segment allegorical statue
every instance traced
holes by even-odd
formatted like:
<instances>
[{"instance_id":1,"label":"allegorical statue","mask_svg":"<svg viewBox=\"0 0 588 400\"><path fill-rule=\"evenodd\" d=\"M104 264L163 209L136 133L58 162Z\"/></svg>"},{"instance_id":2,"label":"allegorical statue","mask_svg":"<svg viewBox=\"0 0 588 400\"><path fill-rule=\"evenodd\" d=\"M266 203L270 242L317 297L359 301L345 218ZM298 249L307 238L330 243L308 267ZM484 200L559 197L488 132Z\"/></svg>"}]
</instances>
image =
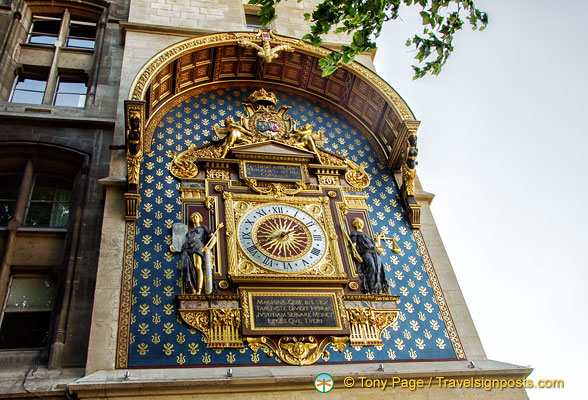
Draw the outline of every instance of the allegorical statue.
<instances>
[{"instance_id":1,"label":"allegorical statue","mask_svg":"<svg viewBox=\"0 0 588 400\"><path fill-rule=\"evenodd\" d=\"M417 138L416 134L412 134L407 138L408 144L408 155L405 163L402 168L403 184L403 189L408 196L414 196L414 184L416 177L416 158L418 154L417 142Z\"/></svg>"},{"instance_id":2,"label":"allegorical statue","mask_svg":"<svg viewBox=\"0 0 588 400\"><path fill-rule=\"evenodd\" d=\"M254 134L243 126L243 116L238 124L231 116L230 116L225 119L224 123L225 127L221 128L218 124L213 125L213 129L219 139L224 140L221 151L220 158L224 158L235 144L242 143L252 143L251 139Z\"/></svg>"},{"instance_id":3,"label":"allegorical statue","mask_svg":"<svg viewBox=\"0 0 588 400\"><path fill-rule=\"evenodd\" d=\"M311 124L307 123L308 124L303 125L300 129L294 128L289 136L293 141L293 145L302 148L306 148L314 153L318 159L319 163L322 163L319 151L313 138L313 129Z\"/></svg>"},{"instance_id":4,"label":"allegorical statue","mask_svg":"<svg viewBox=\"0 0 588 400\"><path fill-rule=\"evenodd\" d=\"M362 231L365 225L363 220L359 218L355 218L352 223L353 227L357 229L348 236L351 242L353 256L357 263L357 268L360 278L361 289L363 293L384 294L388 294L389 291L381 256L384 251L380 241L383 237L383 233L378 234L375 239Z\"/></svg>"},{"instance_id":5,"label":"allegorical statue","mask_svg":"<svg viewBox=\"0 0 588 400\"><path fill-rule=\"evenodd\" d=\"M222 223L213 234L208 227L202 224L202 215L197 212L190 214L190 220L192 227L186 234L186 239L181 248L181 262L184 294L202 294L204 288L205 274L207 282L205 293L210 294L213 290L212 283L212 269L210 252L216 243L218 230L223 227ZM171 251L177 251L172 244Z\"/></svg>"}]
</instances>

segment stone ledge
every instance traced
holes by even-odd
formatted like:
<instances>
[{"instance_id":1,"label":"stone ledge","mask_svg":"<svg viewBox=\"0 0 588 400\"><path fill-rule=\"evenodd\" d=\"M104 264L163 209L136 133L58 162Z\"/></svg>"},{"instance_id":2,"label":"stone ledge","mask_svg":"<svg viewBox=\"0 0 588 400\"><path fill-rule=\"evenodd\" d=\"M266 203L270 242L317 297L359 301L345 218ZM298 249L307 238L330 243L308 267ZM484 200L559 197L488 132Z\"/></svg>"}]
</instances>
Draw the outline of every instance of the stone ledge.
<instances>
[{"instance_id":1,"label":"stone ledge","mask_svg":"<svg viewBox=\"0 0 588 400\"><path fill-rule=\"evenodd\" d=\"M5 122L17 122L21 124L34 123L42 123L51 126L66 126L92 128L96 128L113 129L115 124L115 120L104 118L100 118L84 116L83 115L77 116L51 115L40 112L36 113L20 112L0 112L0 121Z\"/></svg>"},{"instance_id":2,"label":"stone ledge","mask_svg":"<svg viewBox=\"0 0 588 400\"><path fill-rule=\"evenodd\" d=\"M227 377L228 367L178 368L152 369L108 370L97 371L68 385L68 392L81 398L91 396L90 392L101 391L104 395L107 390L109 395L128 396L137 395L139 391L144 396L151 392L155 393L164 388L166 395L199 394L218 392L218 387L222 385L222 393L263 391L265 387L274 390L307 390L312 379L320 373L327 372L340 384L346 376L386 379L390 380L394 377L409 378L427 378L441 376L445 378L462 378L477 377L523 379L532 372L532 368L489 360L476 360L472 365L468 359L459 361L432 361L383 363L384 371L378 370L380 363L371 363L326 365L322 364L301 367L280 365L274 366L259 366L231 367L232 377ZM128 370L128 378L124 376Z\"/></svg>"}]
</instances>

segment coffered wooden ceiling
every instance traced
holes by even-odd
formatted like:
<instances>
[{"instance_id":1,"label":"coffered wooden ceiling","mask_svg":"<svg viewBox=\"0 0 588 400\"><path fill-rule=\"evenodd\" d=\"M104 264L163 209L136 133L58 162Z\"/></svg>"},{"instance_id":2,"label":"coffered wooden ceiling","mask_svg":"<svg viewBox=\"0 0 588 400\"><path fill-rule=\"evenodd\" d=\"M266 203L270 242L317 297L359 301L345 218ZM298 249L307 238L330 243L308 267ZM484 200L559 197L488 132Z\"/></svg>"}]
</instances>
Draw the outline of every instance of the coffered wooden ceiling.
<instances>
[{"instance_id":1,"label":"coffered wooden ceiling","mask_svg":"<svg viewBox=\"0 0 588 400\"><path fill-rule=\"evenodd\" d=\"M149 63L143 70L143 81L138 77L135 81L134 100L147 100L147 112L150 117L173 97L201 86L234 86L239 82L251 87L279 87L322 102L355 119L372 137L372 143L378 146L376 150L392 169L398 169L405 158L406 141L409 131L416 132L419 124L408 107L396 92L376 74L357 63L340 68L329 77L323 78L318 61L326 51L319 52L304 42L278 36L282 41L278 43L293 43L294 52L281 52L279 58L267 63L253 49L242 46L237 43L243 36L236 36L232 43L225 36L223 40L202 41L203 45L188 45L189 40L165 50L155 57L150 68ZM140 86L146 83L146 89Z\"/></svg>"}]
</instances>

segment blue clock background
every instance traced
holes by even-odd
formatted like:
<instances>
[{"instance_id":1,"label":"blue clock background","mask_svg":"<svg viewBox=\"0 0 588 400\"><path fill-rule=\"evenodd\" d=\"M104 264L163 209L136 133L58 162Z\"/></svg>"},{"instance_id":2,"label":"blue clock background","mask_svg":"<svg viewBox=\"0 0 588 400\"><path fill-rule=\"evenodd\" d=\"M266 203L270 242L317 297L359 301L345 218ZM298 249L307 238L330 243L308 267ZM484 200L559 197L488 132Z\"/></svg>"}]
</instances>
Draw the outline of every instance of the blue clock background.
<instances>
[{"instance_id":1,"label":"blue clock background","mask_svg":"<svg viewBox=\"0 0 588 400\"><path fill-rule=\"evenodd\" d=\"M145 154L140 180L141 206L136 230L128 366L133 367L254 365L283 363L259 350L255 353L247 347L243 349L208 349L201 333L182 322L175 309L175 296L181 293L180 254L169 252L172 224L182 220L179 188L181 183L169 173L169 151L180 152L186 150L191 143L200 146L214 142L215 136L211 126L222 121L228 116L239 117L243 112L241 105L256 88L237 88L212 91L194 96L178 105L163 117L154 134L151 153ZM311 123L315 130L324 130L326 140L324 149L338 153L363 166L371 176L371 186L365 190L373 231L394 238L403 251L397 255L387 248L383 260L391 294L400 296L400 312L396 323L384 331L382 337L385 346L347 347L341 353L328 346L329 360L321 359L317 363L347 363L371 361L439 360L456 359L456 354L434 291L431 279L437 279L428 275L412 230L406 223L397 188L389 171L380 163L367 139L349 122L317 103L301 97L273 90L280 101L279 105L293 106L287 114L300 124Z\"/></svg>"}]
</instances>

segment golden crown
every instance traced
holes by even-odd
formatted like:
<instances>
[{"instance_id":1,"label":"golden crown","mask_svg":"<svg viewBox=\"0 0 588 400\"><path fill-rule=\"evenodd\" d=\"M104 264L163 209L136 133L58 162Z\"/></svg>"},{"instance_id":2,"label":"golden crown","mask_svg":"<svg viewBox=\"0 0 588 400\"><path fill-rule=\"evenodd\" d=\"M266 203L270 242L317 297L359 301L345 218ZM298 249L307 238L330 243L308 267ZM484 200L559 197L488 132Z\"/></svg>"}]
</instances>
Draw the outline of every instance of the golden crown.
<instances>
[{"instance_id":1,"label":"golden crown","mask_svg":"<svg viewBox=\"0 0 588 400\"><path fill-rule=\"evenodd\" d=\"M267 92L265 89L261 88L261 89L254 91L248 98L250 102L254 104L258 102L268 102L274 105L274 106L277 104L278 100L274 93L270 92Z\"/></svg>"}]
</instances>

